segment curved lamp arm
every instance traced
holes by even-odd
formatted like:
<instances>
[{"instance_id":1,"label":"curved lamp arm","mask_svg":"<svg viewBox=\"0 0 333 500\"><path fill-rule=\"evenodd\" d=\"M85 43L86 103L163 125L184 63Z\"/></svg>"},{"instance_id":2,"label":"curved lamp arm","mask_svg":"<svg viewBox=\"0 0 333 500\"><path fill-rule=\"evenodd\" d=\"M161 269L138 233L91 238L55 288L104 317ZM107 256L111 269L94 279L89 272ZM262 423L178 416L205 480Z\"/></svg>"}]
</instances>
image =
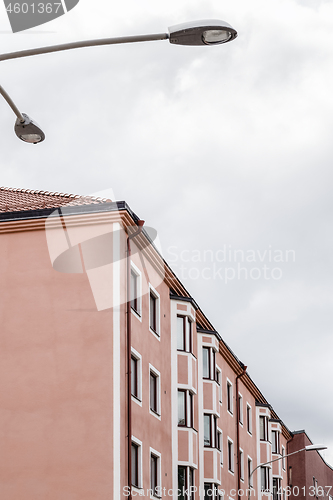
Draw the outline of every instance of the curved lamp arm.
<instances>
[{"instance_id":1,"label":"curved lamp arm","mask_svg":"<svg viewBox=\"0 0 333 500\"><path fill-rule=\"evenodd\" d=\"M14 112L17 117L19 121L23 123L25 120L25 119L13 101L9 95L1 85L0 88L0 94L2 95L9 105Z\"/></svg>"}]
</instances>

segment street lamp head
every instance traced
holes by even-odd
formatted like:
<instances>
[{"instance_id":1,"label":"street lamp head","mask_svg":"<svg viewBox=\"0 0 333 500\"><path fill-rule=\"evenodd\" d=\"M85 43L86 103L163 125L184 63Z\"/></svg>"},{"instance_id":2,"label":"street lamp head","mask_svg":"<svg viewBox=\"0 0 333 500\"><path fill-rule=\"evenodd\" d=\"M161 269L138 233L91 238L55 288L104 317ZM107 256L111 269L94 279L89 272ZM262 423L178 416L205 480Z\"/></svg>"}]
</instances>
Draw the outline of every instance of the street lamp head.
<instances>
[{"instance_id":1,"label":"street lamp head","mask_svg":"<svg viewBox=\"0 0 333 500\"><path fill-rule=\"evenodd\" d=\"M45 134L40 128L29 116L22 112L22 114L24 121L17 118L14 129L17 136L24 142L36 144L43 141L45 138Z\"/></svg>"},{"instance_id":2,"label":"street lamp head","mask_svg":"<svg viewBox=\"0 0 333 500\"><path fill-rule=\"evenodd\" d=\"M237 37L237 32L226 22L219 20L203 20L189 23L185 23L173 26L169 28L169 39L170 43L182 45L215 45L225 43L232 40Z\"/></svg>"},{"instance_id":3,"label":"street lamp head","mask_svg":"<svg viewBox=\"0 0 333 500\"><path fill-rule=\"evenodd\" d=\"M308 451L317 451L326 449L328 448L324 445L315 445L311 444L313 445L309 445L305 447L305 450Z\"/></svg>"}]
</instances>

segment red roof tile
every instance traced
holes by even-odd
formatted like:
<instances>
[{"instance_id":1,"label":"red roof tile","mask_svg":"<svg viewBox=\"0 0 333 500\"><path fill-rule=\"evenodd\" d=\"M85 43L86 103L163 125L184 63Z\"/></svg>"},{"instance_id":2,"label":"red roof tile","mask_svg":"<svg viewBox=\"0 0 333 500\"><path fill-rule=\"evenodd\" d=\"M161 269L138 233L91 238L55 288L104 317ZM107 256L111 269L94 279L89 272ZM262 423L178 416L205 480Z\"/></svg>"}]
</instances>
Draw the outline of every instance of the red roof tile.
<instances>
[{"instance_id":1,"label":"red roof tile","mask_svg":"<svg viewBox=\"0 0 333 500\"><path fill-rule=\"evenodd\" d=\"M54 192L42 191L17 188L0 187L0 213L31 210L35 210L47 208L57 208L63 206L73 206L106 203L112 200L90 196L84 196Z\"/></svg>"}]
</instances>

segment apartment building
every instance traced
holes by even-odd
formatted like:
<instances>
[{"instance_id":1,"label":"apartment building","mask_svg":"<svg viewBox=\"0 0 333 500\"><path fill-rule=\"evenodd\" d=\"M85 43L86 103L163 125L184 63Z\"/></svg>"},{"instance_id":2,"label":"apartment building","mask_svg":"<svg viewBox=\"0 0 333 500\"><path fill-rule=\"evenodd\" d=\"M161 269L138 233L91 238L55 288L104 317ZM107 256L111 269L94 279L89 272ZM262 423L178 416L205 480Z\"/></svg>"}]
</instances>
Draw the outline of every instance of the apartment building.
<instances>
[{"instance_id":1,"label":"apartment building","mask_svg":"<svg viewBox=\"0 0 333 500\"><path fill-rule=\"evenodd\" d=\"M284 455L293 436L249 376L246 366L233 353L159 253L139 219L126 203L94 198L18 189L0 188L0 254L1 297L0 402L0 497L9 500L113 500L132 497L198 500L285 499L288 483L288 465Z\"/></svg>"}]
</instances>

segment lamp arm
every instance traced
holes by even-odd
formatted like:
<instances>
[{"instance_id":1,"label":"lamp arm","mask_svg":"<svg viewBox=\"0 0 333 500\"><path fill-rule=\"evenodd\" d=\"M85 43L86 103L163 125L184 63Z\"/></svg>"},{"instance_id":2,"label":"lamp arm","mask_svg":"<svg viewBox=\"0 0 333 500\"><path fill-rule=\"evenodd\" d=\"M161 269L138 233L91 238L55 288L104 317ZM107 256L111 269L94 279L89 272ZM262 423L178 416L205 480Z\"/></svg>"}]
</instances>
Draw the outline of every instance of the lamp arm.
<instances>
[{"instance_id":1,"label":"lamp arm","mask_svg":"<svg viewBox=\"0 0 333 500\"><path fill-rule=\"evenodd\" d=\"M13 101L9 95L1 85L0 87L0 94L2 95L9 105L14 112L18 119L23 123L25 122L25 119Z\"/></svg>"},{"instance_id":2,"label":"lamp arm","mask_svg":"<svg viewBox=\"0 0 333 500\"><path fill-rule=\"evenodd\" d=\"M63 44L24 50L4 54L0 54L0 61L18 58L28 57L30 56L62 51L79 48L106 45L130 43L163 40L169 39L169 34L165 33L160 34L144 35L136 35L132 36L108 38L73 42Z\"/></svg>"},{"instance_id":3,"label":"lamp arm","mask_svg":"<svg viewBox=\"0 0 333 500\"><path fill-rule=\"evenodd\" d=\"M269 464L283 459L292 455L306 450L306 448L305 448L298 450L294 452L290 453L286 455L284 455L273 460L269 461L265 463L260 464L251 472L250 477L250 479L252 475L258 468Z\"/></svg>"}]
</instances>

